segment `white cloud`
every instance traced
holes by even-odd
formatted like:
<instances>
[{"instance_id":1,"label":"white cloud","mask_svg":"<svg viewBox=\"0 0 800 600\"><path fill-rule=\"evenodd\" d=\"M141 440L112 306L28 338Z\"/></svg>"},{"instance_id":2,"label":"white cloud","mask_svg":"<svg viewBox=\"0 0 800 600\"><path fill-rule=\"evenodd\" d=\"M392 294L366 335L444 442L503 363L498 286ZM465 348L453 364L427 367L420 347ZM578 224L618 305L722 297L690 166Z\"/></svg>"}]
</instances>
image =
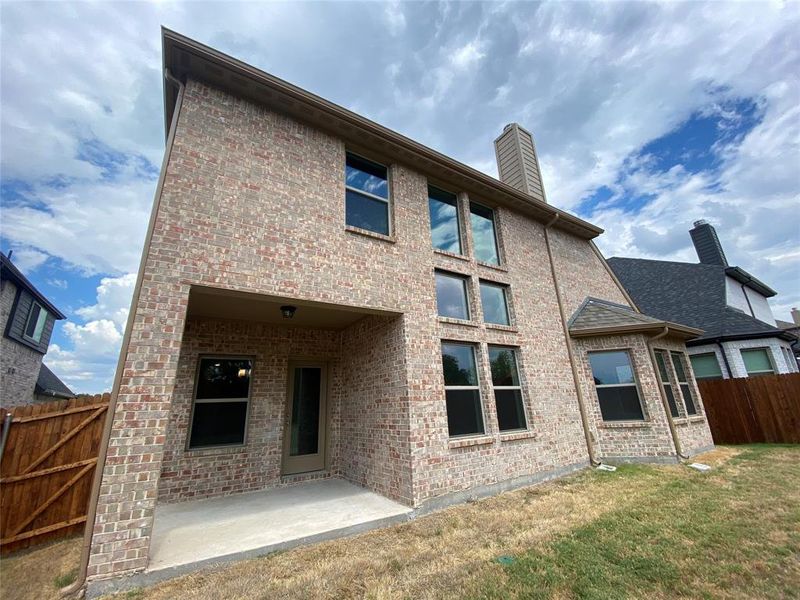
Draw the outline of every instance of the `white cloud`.
<instances>
[{"instance_id":1,"label":"white cloud","mask_svg":"<svg viewBox=\"0 0 800 600\"><path fill-rule=\"evenodd\" d=\"M136 273L130 273L117 278L103 278L97 289L97 304L77 309L76 313L85 319L92 321L107 321L113 324L118 329L123 330L127 320L132 295L136 280Z\"/></svg>"},{"instance_id":2,"label":"white cloud","mask_svg":"<svg viewBox=\"0 0 800 600\"><path fill-rule=\"evenodd\" d=\"M45 253L26 246L21 248L13 248L13 253L11 259L15 266L24 273L32 271L46 262L48 255Z\"/></svg>"}]
</instances>

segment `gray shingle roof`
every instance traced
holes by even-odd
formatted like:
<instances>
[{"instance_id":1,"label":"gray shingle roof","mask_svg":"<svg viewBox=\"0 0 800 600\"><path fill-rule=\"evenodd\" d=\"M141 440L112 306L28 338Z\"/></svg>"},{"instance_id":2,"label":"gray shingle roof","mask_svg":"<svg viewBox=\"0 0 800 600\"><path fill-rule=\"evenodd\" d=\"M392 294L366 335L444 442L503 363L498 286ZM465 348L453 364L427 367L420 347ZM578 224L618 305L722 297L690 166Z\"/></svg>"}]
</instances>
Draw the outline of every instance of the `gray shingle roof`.
<instances>
[{"instance_id":1,"label":"gray shingle roof","mask_svg":"<svg viewBox=\"0 0 800 600\"><path fill-rule=\"evenodd\" d=\"M628 258L612 257L607 262L641 311L654 317L704 330L704 334L692 341L704 341L709 339L764 336L764 337L788 335L779 329L728 306L726 302L725 278L727 266Z\"/></svg>"},{"instance_id":2,"label":"gray shingle roof","mask_svg":"<svg viewBox=\"0 0 800 600\"><path fill-rule=\"evenodd\" d=\"M619 329L637 331L657 330L666 326L671 326L676 333L695 335L699 332L690 328L675 327L675 324L640 313L627 306L596 298L588 297L578 308L568 322L568 327L571 334L577 336L589 334L600 335L605 331L612 332Z\"/></svg>"},{"instance_id":3,"label":"gray shingle roof","mask_svg":"<svg viewBox=\"0 0 800 600\"><path fill-rule=\"evenodd\" d=\"M73 398L77 396L42 362L37 381L35 385L35 394L39 395L52 396L55 398Z\"/></svg>"}]
</instances>

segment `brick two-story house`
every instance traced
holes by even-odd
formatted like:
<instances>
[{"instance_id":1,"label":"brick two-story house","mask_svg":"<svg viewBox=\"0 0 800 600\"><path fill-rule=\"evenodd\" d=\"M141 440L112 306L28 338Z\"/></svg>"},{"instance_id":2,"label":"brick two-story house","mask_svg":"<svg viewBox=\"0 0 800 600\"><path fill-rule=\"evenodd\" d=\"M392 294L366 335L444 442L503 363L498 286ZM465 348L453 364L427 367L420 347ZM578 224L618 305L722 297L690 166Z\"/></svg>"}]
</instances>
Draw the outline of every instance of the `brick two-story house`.
<instances>
[{"instance_id":1,"label":"brick two-story house","mask_svg":"<svg viewBox=\"0 0 800 600\"><path fill-rule=\"evenodd\" d=\"M495 141L501 182L316 96L185 37L163 31L167 146L113 394L108 446L95 498L87 576L95 580L147 570L157 507L254 491L310 485L308 480L343 479L419 512L585 468L592 461L675 461L713 445L683 343L700 332L638 313L592 242L602 230L546 202L532 137L513 124Z\"/></svg>"}]
</instances>

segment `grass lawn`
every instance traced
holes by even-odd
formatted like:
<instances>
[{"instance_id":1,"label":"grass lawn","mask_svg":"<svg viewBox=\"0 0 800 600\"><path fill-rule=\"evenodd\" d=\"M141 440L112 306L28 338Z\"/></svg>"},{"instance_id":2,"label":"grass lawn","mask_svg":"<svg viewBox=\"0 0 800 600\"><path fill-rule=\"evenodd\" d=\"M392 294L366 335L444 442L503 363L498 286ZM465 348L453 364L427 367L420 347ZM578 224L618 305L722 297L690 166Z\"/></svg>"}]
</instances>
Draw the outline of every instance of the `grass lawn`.
<instances>
[{"instance_id":1,"label":"grass lawn","mask_svg":"<svg viewBox=\"0 0 800 600\"><path fill-rule=\"evenodd\" d=\"M705 475L683 466L624 466L614 473L588 471L545 485L529 488L453 508L392 528L238 563L216 570L189 575L143 590L130 591L115 597L153 600L263 598L491 598L800 598L800 446L754 446L719 449L698 459L715 467ZM40 574L37 567L57 545L3 560L2 568L3 598L46 598L55 591L55 578L69 573L69 564Z\"/></svg>"}]
</instances>

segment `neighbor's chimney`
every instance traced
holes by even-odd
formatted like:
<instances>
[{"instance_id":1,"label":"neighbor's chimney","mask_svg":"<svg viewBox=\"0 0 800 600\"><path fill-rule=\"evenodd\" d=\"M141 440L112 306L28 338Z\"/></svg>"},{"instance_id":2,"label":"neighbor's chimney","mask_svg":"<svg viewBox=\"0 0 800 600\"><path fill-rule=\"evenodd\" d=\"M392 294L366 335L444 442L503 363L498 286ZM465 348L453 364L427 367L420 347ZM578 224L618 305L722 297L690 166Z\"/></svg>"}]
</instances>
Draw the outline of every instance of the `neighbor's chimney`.
<instances>
[{"instance_id":1,"label":"neighbor's chimney","mask_svg":"<svg viewBox=\"0 0 800 600\"><path fill-rule=\"evenodd\" d=\"M516 188L521 191L538 199L546 202L546 198L536 151L531 133L514 122L505 126L503 132L494 142L499 175L501 181Z\"/></svg>"},{"instance_id":2,"label":"neighbor's chimney","mask_svg":"<svg viewBox=\"0 0 800 600\"><path fill-rule=\"evenodd\" d=\"M689 231L700 263L714 265L728 266L728 263L714 227L704 220L699 220L694 222L694 228Z\"/></svg>"},{"instance_id":3,"label":"neighbor's chimney","mask_svg":"<svg viewBox=\"0 0 800 600\"><path fill-rule=\"evenodd\" d=\"M800 310L797 310L799 309L793 307L791 310L791 314L794 324L800 326Z\"/></svg>"}]
</instances>

